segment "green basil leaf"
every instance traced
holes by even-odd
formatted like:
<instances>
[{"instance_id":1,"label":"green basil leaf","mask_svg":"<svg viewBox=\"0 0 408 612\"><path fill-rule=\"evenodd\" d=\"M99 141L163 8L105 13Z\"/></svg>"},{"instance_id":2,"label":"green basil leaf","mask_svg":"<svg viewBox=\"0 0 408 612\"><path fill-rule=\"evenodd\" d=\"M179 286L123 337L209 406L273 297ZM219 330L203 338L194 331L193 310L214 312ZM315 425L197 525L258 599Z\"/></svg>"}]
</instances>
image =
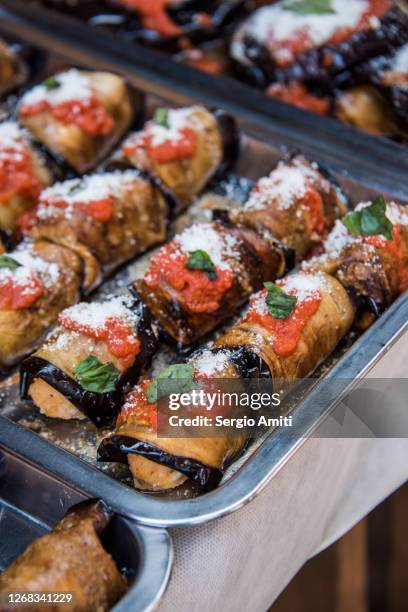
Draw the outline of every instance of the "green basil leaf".
<instances>
[{"instance_id":1,"label":"green basil leaf","mask_svg":"<svg viewBox=\"0 0 408 612\"><path fill-rule=\"evenodd\" d=\"M51 91L57 89L61 86L61 84L55 76L52 76L48 78L43 82L43 86L49 91Z\"/></svg>"},{"instance_id":2,"label":"green basil leaf","mask_svg":"<svg viewBox=\"0 0 408 612\"><path fill-rule=\"evenodd\" d=\"M102 363L94 356L90 356L83 360L76 366L74 371L76 380L79 382L82 387L88 391L99 393L107 393L115 390L115 385L120 375L119 370L111 363Z\"/></svg>"},{"instance_id":3,"label":"green basil leaf","mask_svg":"<svg viewBox=\"0 0 408 612\"><path fill-rule=\"evenodd\" d=\"M82 180L78 181L69 189L69 195L74 195L78 193L84 189L84 181L80 181Z\"/></svg>"},{"instance_id":4,"label":"green basil leaf","mask_svg":"<svg viewBox=\"0 0 408 612\"><path fill-rule=\"evenodd\" d=\"M21 267L21 264L11 257L7 255L4 255L0 256L0 268L7 269L13 271L19 267Z\"/></svg>"},{"instance_id":5,"label":"green basil leaf","mask_svg":"<svg viewBox=\"0 0 408 612\"><path fill-rule=\"evenodd\" d=\"M295 12L302 15L318 14L334 14L335 10L333 9L331 0L295 0L295 1L284 4L282 8L289 11Z\"/></svg>"},{"instance_id":6,"label":"green basil leaf","mask_svg":"<svg viewBox=\"0 0 408 612\"><path fill-rule=\"evenodd\" d=\"M384 196L380 195L368 206L361 210L348 213L343 219L343 223L353 236L365 236L382 235L388 240L392 240L392 233L393 225L386 215L386 202Z\"/></svg>"},{"instance_id":7,"label":"green basil leaf","mask_svg":"<svg viewBox=\"0 0 408 612\"><path fill-rule=\"evenodd\" d=\"M200 270L206 272L210 280L214 280L217 279L217 275L215 267L209 255L204 251L200 250L189 252L189 258L185 266L190 269Z\"/></svg>"},{"instance_id":8,"label":"green basil leaf","mask_svg":"<svg viewBox=\"0 0 408 612\"><path fill-rule=\"evenodd\" d=\"M175 364L167 367L158 374L149 385L146 395L149 403L156 403L160 399L174 393L187 393L195 388L194 377L194 369L192 365L188 364ZM160 385L158 383L162 381Z\"/></svg>"},{"instance_id":9,"label":"green basil leaf","mask_svg":"<svg viewBox=\"0 0 408 612\"><path fill-rule=\"evenodd\" d=\"M267 290L266 303L269 313L274 317L280 319L286 319L292 314L297 302L297 297L285 294L282 287L276 285L270 282L268 282L263 285Z\"/></svg>"},{"instance_id":10,"label":"green basil leaf","mask_svg":"<svg viewBox=\"0 0 408 612\"><path fill-rule=\"evenodd\" d=\"M163 127L169 129L170 125L169 124L168 115L169 117L169 110L166 108L161 107L157 108L154 114L154 122Z\"/></svg>"}]
</instances>

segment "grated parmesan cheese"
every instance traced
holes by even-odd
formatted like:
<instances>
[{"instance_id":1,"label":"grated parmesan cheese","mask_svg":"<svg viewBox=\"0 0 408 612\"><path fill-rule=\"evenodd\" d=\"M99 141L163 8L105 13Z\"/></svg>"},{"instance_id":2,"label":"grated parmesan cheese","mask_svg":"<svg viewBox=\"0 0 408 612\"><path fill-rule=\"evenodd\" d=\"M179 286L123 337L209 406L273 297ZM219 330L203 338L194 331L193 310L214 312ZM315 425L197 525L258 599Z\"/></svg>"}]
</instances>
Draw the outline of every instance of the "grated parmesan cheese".
<instances>
[{"instance_id":1,"label":"grated parmesan cheese","mask_svg":"<svg viewBox=\"0 0 408 612\"><path fill-rule=\"evenodd\" d=\"M321 189L328 192L330 188L329 182L321 176L315 168L305 163L303 160L295 158L291 164L281 161L268 177L260 179L245 205L245 210L260 210L268 206L272 202L277 202L279 209L284 210L289 209L294 203L298 199L305 195L309 188L312 181L319 180Z\"/></svg>"},{"instance_id":2,"label":"grated parmesan cheese","mask_svg":"<svg viewBox=\"0 0 408 612\"><path fill-rule=\"evenodd\" d=\"M312 299L315 299L317 293L320 293L321 290L329 290L330 288L323 273L309 274L300 272L298 273L289 275L283 280L277 282L277 284L283 287L285 292L295 295L298 299L298 301L304 301Z\"/></svg>"},{"instance_id":3,"label":"grated parmesan cheese","mask_svg":"<svg viewBox=\"0 0 408 612\"><path fill-rule=\"evenodd\" d=\"M22 98L20 104L27 106L31 106L46 101L52 106L75 100L88 100L93 94L91 83L91 79L82 72L75 69L71 69L65 72L56 74L55 77L61 85L57 88L49 90L44 84L39 84L25 94Z\"/></svg>"},{"instance_id":4,"label":"grated parmesan cheese","mask_svg":"<svg viewBox=\"0 0 408 612\"><path fill-rule=\"evenodd\" d=\"M220 373L229 363L229 355L228 351L221 350L216 352L206 349L193 358L192 362L196 370L201 374L208 376L213 376L216 372Z\"/></svg>"},{"instance_id":5,"label":"grated parmesan cheese","mask_svg":"<svg viewBox=\"0 0 408 612\"><path fill-rule=\"evenodd\" d=\"M400 48L393 59L392 68L394 71L399 72L404 74L408 74L408 44L407 44Z\"/></svg>"},{"instance_id":6,"label":"grated parmesan cheese","mask_svg":"<svg viewBox=\"0 0 408 612\"><path fill-rule=\"evenodd\" d=\"M33 276L39 276L45 288L55 286L59 278L60 270L58 265L44 260L34 252L32 243L28 242L23 242L16 250L9 253L10 257L21 265L13 271L6 268L0 268L0 281L8 278L12 278L14 283L29 288L33 280Z\"/></svg>"},{"instance_id":7,"label":"grated parmesan cheese","mask_svg":"<svg viewBox=\"0 0 408 612\"><path fill-rule=\"evenodd\" d=\"M61 312L60 317L67 319L81 326L87 327L95 330L104 329L107 319L113 318L121 320L132 327L137 323L137 316L131 308L133 301L130 296L117 296L102 302L90 302L92 303L82 302L70 307Z\"/></svg>"},{"instance_id":8,"label":"grated parmesan cheese","mask_svg":"<svg viewBox=\"0 0 408 612\"><path fill-rule=\"evenodd\" d=\"M293 39L302 34L306 34L315 46L321 45L328 41L338 29L355 28L362 18L369 7L368 0L332 0L331 5L335 13L325 14L311 14L305 15L289 10L285 10L284 6L293 0L285 0L281 2L260 8L247 23L247 34L263 45L267 45L270 41L281 42ZM288 55L289 49L282 49L283 56L280 56L280 49L276 49L275 54L284 61L290 59ZM375 23L374 27L379 24Z\"/></svg>"},{"instance_id":9,"label":"grated parmesan cheese","mask_svg":"<svg viewBox=\"0 0 408 612\"><path fill-rule=\"evenodd\" d=\"M236 238L230 234L217 231L212 224L200 223L202 224L195 224L185 230L180 234L176 235L174 239L180 246L183 252L190 252L200 250L205 251L210 257L214 265L220 269L230 269L231 265L230 258L239 259L238 242Z\"/></svg>"},{"instance_id":10,"label":"grated parmesan cheese","mask_svg":"<svg viewBox=\"0 0 408 612\"><path fill-rule=\"evenodd\" d=\"M202 129L202 125L196 117L195 112L199 107L195 106L177 109L169 109L167 118L169 126L168 128L158 124L154 120L147 122L142 131L132 135L128 139L125 143L124 148L128 144L137 145L139 140L143 140L147 135L151 140L151 145L158 146L166 142L177 142L183 138L182 130L187 127L197 130Z\"/></svg>"}]
</instances>

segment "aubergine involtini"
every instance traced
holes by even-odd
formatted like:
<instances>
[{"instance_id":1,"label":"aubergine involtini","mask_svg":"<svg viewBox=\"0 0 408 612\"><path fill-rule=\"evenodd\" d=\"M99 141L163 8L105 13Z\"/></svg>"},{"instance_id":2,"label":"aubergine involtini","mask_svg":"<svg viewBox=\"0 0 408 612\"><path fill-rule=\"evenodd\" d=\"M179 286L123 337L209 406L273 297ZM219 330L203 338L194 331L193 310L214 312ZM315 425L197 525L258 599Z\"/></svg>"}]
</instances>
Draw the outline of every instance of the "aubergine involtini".
<instances>
[{"instance_id":1,"label":"aubergine involtini","mask_svg":"<svg viewBox=\"0 0 408 612\"><path fill-rule=\"evenodd\" d=\"M334 276L339 280L353 298L361 313L360 324L366 326L382 313L397 297L401 293L408 289L408 212L405 207L394 202L386 202L382 195L371 202L360 203L354 211L345 216L342 220L338 220L323 246L323 253L303 263L305 271L321 270Z\"/></svg>"},{"instance_id":2,"label":"aubergine involtini","mask_svg":"<svg viewBox=\"0 0 408 612\"><path fill-rule=\"evenodd\" d=\"M408 13L403 2L388 0L328 0L317 3L307 0L300 2L293 0L280 0L257 9L238 30L233 38L231 53L236 62L261 85L277 82L287 83L292 81L329 83L335 75L375 56L391 52L408 41Z\"/></svg>"},{"instance_id":3,"label":"aubergine involtini","mask_svg":"<svg viewBox=\"0 0 408 612\"><path fill-rule=\"evenodd\" d=\"M255 186L243 208L230 211L228 215L230 222L241 227L248 227L260 233L268 232L275 238L294 250L298 261L302 259L314 248L321 243L336 220L347 211L347 200L332 178L314 162L310 162L301 155L297 155L286 161L282 159L268 177L261 178Z\"/></svg>"},{"instance_id":4,"label":"aubergine involtini","mask_svg":"<svg viewBox=\"0 0 408 612\"><path fill-rule=\"evenodd\" d=\"M405 44L393 53L388 55L377 57L355 68L346 83L351 81L352 85L337 93L335 104L335 115L343 121L372 134L398 137L403 139L408 137L408 44Z\"/></svg>"},{"instance_id":5,"label":"aubergine involtini","mask_svg":"<svg viewBox=\"0 0 408 612\"><path fill-rule=\"evenodd\" d=\"M35 349L38 344L55 322L59 312L79 299L82 273L82 264L77 255L65 247L43 240L34 243L25 240L14 250L6 254L0 255L0 367L11 366L20 358Z\"/></svg>"},{"instance_id":6,"label":"aubergine involtini","mask_svg":"<svg viewBox=\"0 0 408 612\"><path fill-rule=\"evenodd\" d=\"M218 222L194 224L180 233L158 250L151 260L150 266L142 279L137 280L132 284L139 297L147 306L166 335L181 345L189 345L219 326L222 321L232 316L251 294L262 286L263 282L274 279L284 274L289 264L293 264L292 251L277 242L266 233L262 236L248 228L239 228Z\"/></svg>"},{"instance_id":7,"label":"aubergine involtini","mask_svg":"<svg viewBox=\"0 0 408 612\"><path fill-rule=\"evenodd\" d=\"M24 60L15 52L13 48L4 41L0 39L0 98L23 85L29 76L29 70Z\"/></svg>"},{"instance_id":8,"label":"aubergine involtini","mask_svg":"<svg viewBox=\"0 0 408 612\"><path fill-rule=\"evenodd\" d=\"M248 361L244 355L240 363L237 359L237 351L204 349L183 364L175 364L160 372L154 379L146 378L129 393L117 418L115 432L102 440L98 450L98 461L128 463L136 487L145 490L163 490L175 488L188 480L195 482L202 491L209 491L219 484L225 467L243 450L246 440L244 435L192 436L187 427L181 436L167 437L162 433L158 434L158 406L157 399L161 392L158 382L168 379L174 388L174 382L181 382L184 391L188 392L195 385L211 385L211 378L222 384L222 380L239 382L240 378L248 375L246 370L242 368ZM195 415L200 408L195 407Z\"/></svg>"},{"instance_id":9,"label":"aubergine involtini","mask_svg":"<svg viewBox=\"0 0 408 612\"><path fill-rule=\"evenodd\" d=\"M27 132L19 127L15 121L7 120L0 123L0 230L6 236L11 237L17 228L20 215L34 208L37 203L41 191L52 183L54 179L53 175L47 164L45 159L32 142Z\"/></svg>"},{"instance_id":10,"label":"aubergine involtini","mask_svg":"<svg viewBox=\"0 0 408 612\"><path fill-rule=\"evenodd\" d=\"M310 375L323 359L328 357L348 331L353 323L355 311L353 302L340 282L333 277L322 272L313 273L297 272L273 283L266 283L264 288L252 297L247 311L242 318L215 342L215 347L231 349L241 347L256 353L268 367L272 379L278 381L279 387L285 390L298 379L304 378Z\"/></svg>"},{"instance_id":11,"label":"aubergine involtini","mask_svg":"<svg viewBox=\"0 0 408 612\"><path fill-rule=\"evenodd\" d=\"M34 211L23 216L19 221L24 232L34 240L46 240L65 246L78 254L84 263L84 290L88 291L98 285L105 276L121 264L142 253L152 246L164 240L166 236L169 213L167 196L155 181L135 170L125 170L88 175L80 179L74 179L55 184L41 193L38 205Z\"/></svg>"},{"instance_id":12,"label":"aubergine involtini","mask_svg":"<svg viewBox=\"0 0 408 612\"><path fill-rule=\"evenodd\" d=\"M147 122L141 131L131 134L125 141L117 157L137 168L143 169L159 179L176 197L180 209L191 203L194 198L205 186L212 177L224 167L234 162L239 150L239 137L237 128L233 118L220 111L211 112L200 105L176 109L158 108L152 120Z\"/></svg>"},{"instance_id":13,"label":"aubergine involtini","mask_svg":"<svg viewBox=\"0 0 408 612\"><path fill-rule=\"evenodd\" d=\"M58 326L50 334L42 346L21 364L21 395L23 399L30 398L42 413L48 417L67 420L89 418L97 427L112 425L123 400L124 394L138 379L142 371L150 365L151 358L156 348L156 337L147 311L141 304L137 304L129 295L111 297L104 302L80 303L63 310L58 317Z\"/></svg>"},{"instance_id":14,"label":"aubergine involtini","mask_svg":"<svg viewBox=\"0 0 408 612\"><path fill-rule=\"evenodd\" d=\"M123 78L108 72L81 71L73 68L51 76L42 83L27 91L20 100L17 111L20 122L30 131L34 138L43 144L55 157L63 160L78 173L84 173L96 165L117 143L121 139L132 123L134 115L133 104L130 93Z\"/></svg>"},{"instance_id":15,"label":"aubergine involtini","mask_svg":"<svg viewBox=\"0 0 408 612\"><path fill-rule=\"evenodd\" d=\"M45 594L64 592L72 595L72 601L64 604L67 610L74 611L97 610L101 612L108 612L127 590L127 582L111 556L105 549L100 538L108 525L112 515L102 501L89 500L73 506L54 528L52 532L41 537L28 546L22 555L9 565L0 576L0 593L4 602L8 601L7 595L12 592L19 592ZM38 612L55 607L49 603L36 603L29 606ZM10 609L8 605L0 605L1 610Z\"/></svg>"}]
</instances>

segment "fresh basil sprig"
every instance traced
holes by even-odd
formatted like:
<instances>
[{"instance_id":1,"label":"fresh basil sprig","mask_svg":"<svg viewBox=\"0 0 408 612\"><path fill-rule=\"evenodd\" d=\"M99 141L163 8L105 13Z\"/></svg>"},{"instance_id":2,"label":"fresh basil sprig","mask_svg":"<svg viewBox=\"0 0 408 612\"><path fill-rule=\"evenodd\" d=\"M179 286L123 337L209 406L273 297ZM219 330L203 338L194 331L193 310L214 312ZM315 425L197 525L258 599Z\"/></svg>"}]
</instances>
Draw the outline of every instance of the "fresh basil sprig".
<instances>
[{"instance_id":1,"label":"fresh basil sprig","mask_svg":"<svg viewBox=\"0 0 408 612\"><path fill-rule=\"evenodd\" d=\"M368 206L360 210L348 213L343 219L343 223L353 236L369 236L382 234L388 240L392 240L392 233L393 225L386 215L386 202L384 196L380 195Z\"/></svg>"},{"instance_id":2,"label":"fresh basil sprig","mask_svg":"<svg viewBox=\"0 0 408 612\"><path fill-rule=\"evenodd\" d=\"M160 372L153 380L148 387L146 394L149 403L156 403L160 399L174 393L187 393L195 388L194 375L194 369L192 365L188 364L175 364L167 367ZM160 385L158 384L162 381Z\"/></svg>"},{"instance_id":3,"label":"fresh basil sprig","mask_svg":"<svg viewBox=\"0 0 408 612\"><path fill-rule=\"evenodd\" d=\"M76 366L74 371L76 379L85 390L98 393L105 393L113 391L120 374L118 369L111 363L102 363L94 356L90 356L78 363Z\"/></svg>"},{"instance_id":4,"label":"fresh basil sprig","mask_svg":"<svg viewBox=\"0 0 408 612\"><path fill-rule=\"evenodd\" d=\"M201 250L194 251L189 251L189 258L186 264L186 268L192 269L199 270L207 273L208 278L211 280L216 280L217 276L216 269L209 255L205 251Z\"/></svg>"},{"instance_id":5,"label":"fresh basil sprig","mask_svg":"<svg viewBox=\"0 0 408 612\"><path fill-rule=\"evenodd\" d=\"M154 122L159 125L163 127L168 129L170 128L169 119L169 109L161 107L160 107L155 110L154 117Z\"/></svg>"},{"instance_id":6,"label":"fresh basil sprig","mask_svg":"<svg viewBox=\"0 0 408 612\"><path fill-rule=\"evenodd\" d=\"M297 302L297 297L285 294L282 287L278 286L270 282L268 282L263 284L267 290L266 303L269 313L274 317L280 319L286 319L292 314Z\"/></svg>"},{"instance_id":7,"label":"fresh basil sprig","mask_svg":"<svg viewBox=\"0 0 408 612\"><path fill-rule=\"evenodd\" d=\"M80 180L78 181L76 181L74 185L69 189L69 195L74 195L78 193L84 189L84 181Z\"/></svg>"},{"instance_id":8,"label":"fresh basil sprig","mask_svg":"<svg viewBox=\"0 0 408 612\"><path fill-rule=\"evenodd\" d=\"M294 0L294 1L283 5L282 9L295 12L301 15L310 15L314 14L318 15L331 14L335 13L335 10L333 9L331 0Z\"/></svg>"},{"instance_id":9,"label":"fresh basil sprig","mask_svg":"<svg viewBox=\"0 0 408 612\"><path fill-rule=\"evenodd\" d=\"M0 256L0 269L8 269L12 271L16 270L19 267L21 267L21 264L17 261L11 257L7 255L4 255Z\"/></svg>"},{"instance_id":10,"label":"fresh basil sprig","mask_svg":"<svg viewBox=\"0 0 408 612\"><path fill-rule=\"evenodd\" d=\"M52 76L48 78L43 82L43 86L49 91L51 91L59 88L61 85L60 81L54 76Z\"/></svg>"}]
</instances>

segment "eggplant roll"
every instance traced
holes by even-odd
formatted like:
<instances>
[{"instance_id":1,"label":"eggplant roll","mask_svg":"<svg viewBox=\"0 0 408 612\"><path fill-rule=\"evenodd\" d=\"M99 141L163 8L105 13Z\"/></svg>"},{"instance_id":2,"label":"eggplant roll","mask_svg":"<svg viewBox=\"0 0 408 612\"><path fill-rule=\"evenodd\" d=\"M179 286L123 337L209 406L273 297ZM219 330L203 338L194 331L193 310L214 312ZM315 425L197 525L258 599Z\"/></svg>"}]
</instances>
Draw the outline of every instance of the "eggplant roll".
<instances>
[{"instance_id":1,"label":"eggplant roll","mask_svg":"<svg viewBox=\"0 0 408 612\"><path fill-rule=\"evenodd\" d=\"M24 84L28 76L28 68L24 61L19 57L13 51L4 41L0 40L0 98L14 89Z\"/></svg>"},{"instance_id":2,"label":"eggplant roll","mask_svg":"<svg viewBox=\"0 0 408 612\"><path fill-rule=\"evenodd\" d=\"M43 157L34 146L26 132L20 128L15 121L5 121L0 124L0 230L11 234L16 229L19 217L22 213L32 209L37 203L40 192L53 182L53 176Z\"/></svg>"},{"instance_id":3,"label":"eggplant roll","mask_svg":"<svg viewBox=\"0 0 408 612\"><path fill-rule=\"evenodd\" d=\"M387 203L381 196L373 202L360 203L356 209L337 222L324 244L324 252L303 264L305 270L321 270L335 276L355 299L358 305L378 316L394 301L399 294L408 289L408 212L405 207L392 202Z\"/></svg>"},{"instance_id":4,"label":"eggplant roll","mask_svg":"<svg viewBox=\"0 0 408 612\"><path fill-rule=\"evenodd\" d=\"M127 170L86 176L81 179L74 179L55 184L41 193L38 207L20 220L21 227L33 240L44 239L63 245L78 253L85 265L84 291L88 291L98 285L104 277L119 265L140 254L155 244L164 240L166 236L169 211L166 197L153 181L143 176L136 170Z\"/></svg>"},{"instance_id":5,"label":"eggplant roll","mask_svg":"<svg viewBox=\"0 0 408 612\"><path fill-rule=\"evenodd\" d=\"M24 94L18 106L18 116L23 125L31 132L33 136L53 153L64 160L79 173L86 172L97 164L114 146L123 136L133 120L133 111L131 97L123 78L107 72L94 72L71 69L50 77Z\"/></svg>"},{"instance_id":6,"label":"eggplant roll","mask_svg":"<svg viewBox=\"0 0 408 612\"><path fill-rule=\"evenodd\" d=\"M278 379L283 388L297 379L309 376L321 361L328 357L353 324L354 310L353 304L344 288L335 278L321 272L313 274L299 272L287 276L275 284L267 283L265 288L251 298L249 308L245 315L222 336L216 341L215 347L230 348L244 347L257 353L268 366L272 379Z\"/></svg>"},{"instance_id":7,"label":"eggplant roll","mask_svg":"<svg viewBox=\"0 0 408 612\"><path fill-rule=\"evenodd\" d=\"M152 121L147 122L143 130L129 136L122 146L119 157L136 167L147 171L161 180L176 196L180 209L188 205L203 188L219 168L226 157L233 159L238 149L238 138L233 120L226 115L212 113L200 106L195 106L177 109L158 108Z\"/></svg>"},{"instance_id":8,"label":"eggplant roll","mask_svg":"<svg viewBox=\"0 0 408 612\"><path fill-rule=\"evenodd\" d=\"M260 233L267 231L278 240L295 250L297 260L303 259L309 251L323 240L333 225L334 220L346 212L346 200L339 188L324 175L316 163L310 162L301 156L297 156L288 161L281 161L269 176L259 180L243 208L232 211L229 216L232 223L251 228Z\"/></svg>"},{"instance_id":9,"label":"eggplant roll","mask_svg":"<svg viewBox=\"0 0 408 612\"><path fill-rule=\"evenodd\" d=\"M68 612L83 612L93 610L100 612L108 612L128 588L126 582L111 556L103 547L100 538L110 520L110 514L102 502L91 500L74 506L51 532L33 542L0 576L0 594L4 595L0 608L2 612L12 609L24 609L28 606L5 605L8 593L17 591L41 593L68 592L73 594L73 601L62 605ZM30 603L29 608L36 612L47 611L62 604Z\"/></svg>"},{"instance_id":10,"label":"eggplant roll","mask_svg":"<svg viewBox=\"0 0 408 612\"><path fill-rule=\"evenodd\" d=\"M150 323L150 318L142 306L127 295L112 298L103 302L79 303L62 311L58 318L58 327L51 333L42 346L21 364L21 394L23 398L30 397L42 413L51 418L67 419L78 419L89 418L96 426L111 425L114 421L127 388L136 382L142 369L148 367L156 346L156 337Z\"/></svg>"},{"instance_id":11,"label":"eggplant roll","mask_svg":"<svg viewBox=\"0 0 408 612\"><path fill-rule=\"evenodd\" d=\"M406 44L390 55L377 57L357 67L351 74L351 81L354 81L354 85L338 93L335 104L335 112L337 117L345 122L365 131L378 135L384 135L404 138L408 137L408 44Z\"/></svg>"},{"instance_id":12,"label":"eggplant roll","mask_svg":"<svg viewBox=\"0 0 408 612\"><path fill-rule=\"evenodd\" d=\"M239 307L266 281L274 279L284 274L287 266L287 250L266 235L262 237L248 227L242 229L215 222L211 223L197 223L177 235L154 255L148 270L143 278L135 281L133 286L141 299L147 306L164 331L181 345L191 344L211 331L223 321L233 315Z\"/></svg>"},{"instance_id":13,"label":"eggplant roll","mask_svg":"<svg viewBox=\"0 0 408 612\"><path fill-rule=\"evenodd\" d=\"M78 300L81 286L82 267L79 258L71 251L61 246L41 240L34 243L23 241L14 251L0 256L0 367L12 365L21 357L34 349L45 334L55 322L60 311Z\"/></svg>"},{"instance_id":14,"label":"eggplant roll","mask_svg":"<svg viewBox=\"0 0 408 612\"><path fill-rule=\"evenodd\" d=\"M157 433L157 404L154 396L161 392L159 387L152 395L152 387L160 379L181 377L183 387L187 392L194 387L187 384L207 383L209 379L239 379L241 373L233 359L234 352L226 350L218 351L204 350L184 364L176 364L159 373L156 379L145 379L129 393L118 417L114 434L104 439L98 449L98 461L128 462L134 481L135 487L145 490L163 490L177 487L189 479L197 483L204 492L210 490L218 485L224 468L245 446L245 436L189 437L187 428L184 437L167 438Z\"/></svg>"},{"instance_id":15,"label":"eggplant roll","mask_svg":"<svg viewBox=\"0 0 408 612\"><path fill-rule=\"evenodd\" d=\"M230 51L234 59L252 72L256 69L262 73L264 84L275 82L288 82L293 80L313 82L329 82L334 75L374 56L390 52L408 41L408 13L393 0L331 0L326 10L311 5L308 11L292 0L281 0L255 11L247 21L235 34Z\"/></svg>"}]
</instances>

